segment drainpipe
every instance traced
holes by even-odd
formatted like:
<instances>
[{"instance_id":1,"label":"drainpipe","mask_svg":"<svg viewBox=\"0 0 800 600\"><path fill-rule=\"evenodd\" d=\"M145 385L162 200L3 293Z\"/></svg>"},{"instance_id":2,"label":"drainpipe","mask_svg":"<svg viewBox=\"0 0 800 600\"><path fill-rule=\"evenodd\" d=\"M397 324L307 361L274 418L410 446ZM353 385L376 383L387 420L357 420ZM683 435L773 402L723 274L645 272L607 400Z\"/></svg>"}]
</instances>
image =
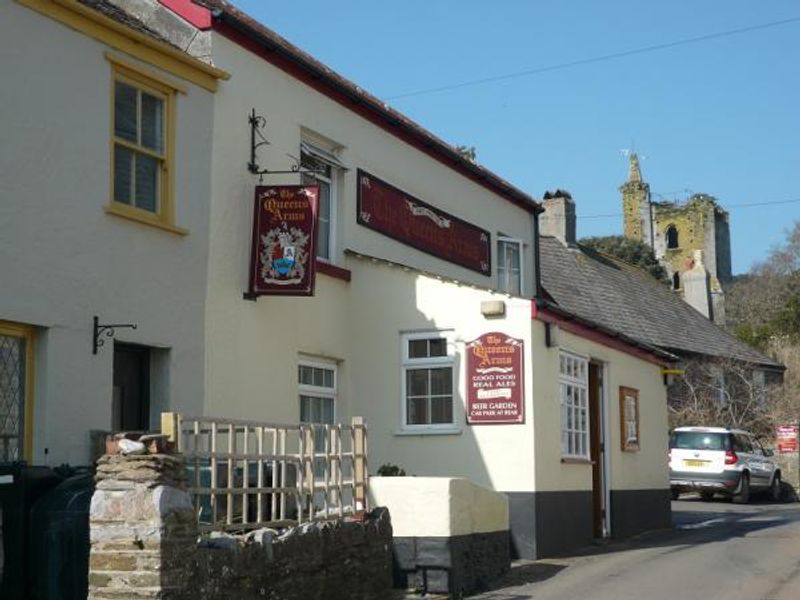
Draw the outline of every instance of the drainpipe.
<instances>
[{"instance_id":1,"label":"drainpipe","mask_svg":"<svg viewBox=\"0 0 800 600\"><path fill-rule=\"evenodd\" d=\"M533 265L534 271L533 275L534 287L534 301L538 301L542 297L540 259L540 230L539 217L545 210L541 207L537 207L533 214L534 242L534 258Z\"/></svg>"}]
</instances>

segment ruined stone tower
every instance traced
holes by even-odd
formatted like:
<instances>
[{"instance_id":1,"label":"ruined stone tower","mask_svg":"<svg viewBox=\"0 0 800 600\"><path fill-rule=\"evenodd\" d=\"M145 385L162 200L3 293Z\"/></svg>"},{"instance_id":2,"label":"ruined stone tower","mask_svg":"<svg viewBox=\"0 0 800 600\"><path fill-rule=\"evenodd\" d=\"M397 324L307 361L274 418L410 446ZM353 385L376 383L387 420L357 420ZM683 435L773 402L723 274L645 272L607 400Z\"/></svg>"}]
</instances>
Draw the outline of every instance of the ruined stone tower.
<instances>
[{"instance_id":1,"label":"ruined stone tower","mask_svg":"<svg viewBox=\"0 0 800 600\"><path fill-rule=\"evenodd\" d=\"M673 289L697 310L718 324L724 324L725 318L724 287L731 278L731 259L728 214L711 195L695 194L685 202L652 202L650 195L650 186L643 180L638 156L633 152L629 156L628 181L621 186L624 220L624 233L626 237L641 241L652 247L656 257L670 275Z\"/></svg>"}]
</instances>

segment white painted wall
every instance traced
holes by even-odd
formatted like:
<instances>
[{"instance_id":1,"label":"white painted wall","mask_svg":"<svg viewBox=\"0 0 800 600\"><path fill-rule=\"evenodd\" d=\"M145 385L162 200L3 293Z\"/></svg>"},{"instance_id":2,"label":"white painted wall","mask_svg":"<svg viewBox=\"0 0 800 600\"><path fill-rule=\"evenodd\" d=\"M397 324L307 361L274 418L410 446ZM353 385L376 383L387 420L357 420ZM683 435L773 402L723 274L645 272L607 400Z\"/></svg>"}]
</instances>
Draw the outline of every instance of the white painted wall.
<instances>
[{"instance_id":1,"label":"white painted wall","mask_svg":"<svg viewBox=\"0 0 800 600\"><path fill-rule=\"evenodd\" d=\"M394 537L449 537L472 534L505 531L509 530L509 515L508 500L505 495L477 485L465 479L442 477L371 477L369 491L371 505L389 508Z\"/></svg>"},{"instance_id":2,"label":"white painted wall","mask_svg":"<svg viewBox=\"0 0 800 600\"><path fill-rule=\"evenodd\" d=\"M165 77L183 84L188 92L177 97L175 196L176 224L191 232L183 237L104 213L110 192L111 65L104 57L105 45L9 0L0 0L0 81L0 132L0 319L37 325L34 462L85 464L89 458L87 430L111 427L112 349L110 340L97 356L92 356L92 316L97 313L104 322L136 322L138 330L119 330L115 339L168 349L169 374L157 376L169 389L158 397L172 408L192 412L202 409L205 271L207 258L212 94L166 73Z\"/></svg>"}]
</instances>

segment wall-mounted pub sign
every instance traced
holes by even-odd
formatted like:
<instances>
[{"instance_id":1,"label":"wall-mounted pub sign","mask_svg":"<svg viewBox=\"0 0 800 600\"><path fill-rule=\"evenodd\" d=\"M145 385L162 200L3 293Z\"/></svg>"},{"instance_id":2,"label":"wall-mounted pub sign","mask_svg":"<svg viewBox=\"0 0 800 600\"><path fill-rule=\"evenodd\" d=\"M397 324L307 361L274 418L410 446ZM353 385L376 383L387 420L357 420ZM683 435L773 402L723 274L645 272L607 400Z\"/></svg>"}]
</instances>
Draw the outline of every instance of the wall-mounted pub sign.
<instances>
[{"instance_id":1,"label":"wall-mounted pub sign","mask_svg":"<svg viewBox=\"0 0 800 600\"><path fill-rule=\"evenodd\" d=\"M314 293L316 252L317 218L319 186L286 185L282 186L256 186L249 282L249 296L274 295L309 296Z\"/></svg>"},{"instance_id":2,"label":"wall-mounted pub sign","mask_svg":"<svg viewBox=\"0 0 800 600\"><path fill-rule=\"evenodd\" d=\"M788 453L796 453L800 448L798 444L799 431L800 429L797 425L780 425L776 427L776 443L779 454Z\"/></svg>"},{"instance_id":3,"label":"wall-mounted pub sign","mask_svg":"<svg viewBox=\"0 0 800 600\"><path fill-rule=\"evenodd\" d=\"M358 173L358 223L417 249L488 276L491 272L491 245L489 232L451 215L409 195L359 168Z\"/></svg>"},{"instance_id":4,"label":"wall-mounted pub sign","mask_svg":"<svg viewBox=\"0 0 800 600\"><path fill-rule=\"evenodd\" d=\"M499 332L492 332L483 335L466 345L467 355L467 423L472 424L518 424L524 422L524 385L523 340L516 339Z\"/></svg>"}]
</instances>

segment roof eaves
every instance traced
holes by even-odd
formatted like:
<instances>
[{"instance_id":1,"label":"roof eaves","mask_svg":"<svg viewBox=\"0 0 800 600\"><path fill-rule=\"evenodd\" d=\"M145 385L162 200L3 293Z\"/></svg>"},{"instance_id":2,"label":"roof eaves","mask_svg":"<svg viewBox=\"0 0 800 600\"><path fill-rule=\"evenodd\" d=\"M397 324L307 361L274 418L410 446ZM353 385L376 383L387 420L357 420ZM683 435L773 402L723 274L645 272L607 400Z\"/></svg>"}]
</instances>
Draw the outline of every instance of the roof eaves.
<instances>
[{"instance_id":1,"label":"roof eaves","mask_svg":"<svg viewBox=\"0 0 800 600\"><path fill-rule=\"evenodd\" d=\"M544 210L534 198L487 169L465 158L451 145L342 76L265 26L227 2L219 0L204 0L203 4L212 8L214 28L224 35L225 25L256 42L270 52L274 52L289 61L311 78L348 99L351 103L369 111L386 124L386 129L402 138L413 140L419 147L445 164L529 212L540 213Z\"/></svg>"}]
</instances>

